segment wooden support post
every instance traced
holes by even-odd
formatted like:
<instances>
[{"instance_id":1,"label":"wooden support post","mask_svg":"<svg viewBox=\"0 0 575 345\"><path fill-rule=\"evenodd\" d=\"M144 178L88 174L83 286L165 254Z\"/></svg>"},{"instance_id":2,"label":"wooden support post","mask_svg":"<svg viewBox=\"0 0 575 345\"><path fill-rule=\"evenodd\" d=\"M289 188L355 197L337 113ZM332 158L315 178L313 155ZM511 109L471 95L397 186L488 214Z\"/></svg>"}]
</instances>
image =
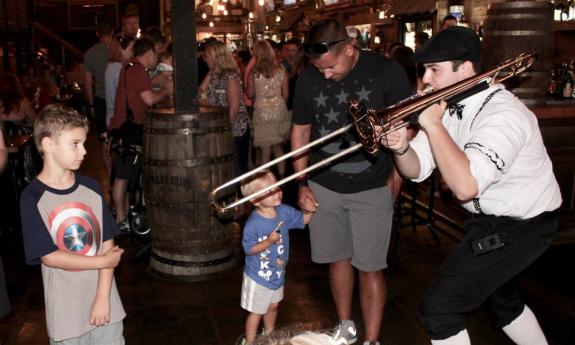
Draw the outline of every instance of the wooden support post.
<instances>
[{"instance_id":1,"label":"wooden support post","mask_svg":"<svg viewBox=\"0 0 575 345\"><path fill-rule=\"evenodd\" d=\"M195 6L194 1L184 0L173 0L172 5L172 19L173 45L174 75L175 109L176 113L198 112L199 106L196 49L197 49L196 34Z\"/></svg>"}]
</instances>

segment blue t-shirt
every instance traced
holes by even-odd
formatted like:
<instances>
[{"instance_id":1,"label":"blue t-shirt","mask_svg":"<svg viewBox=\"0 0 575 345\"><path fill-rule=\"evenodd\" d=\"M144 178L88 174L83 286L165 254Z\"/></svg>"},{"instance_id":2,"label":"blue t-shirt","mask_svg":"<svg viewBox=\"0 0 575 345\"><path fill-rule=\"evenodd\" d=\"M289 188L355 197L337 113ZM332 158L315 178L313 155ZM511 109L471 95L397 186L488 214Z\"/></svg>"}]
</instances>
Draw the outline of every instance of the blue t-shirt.
<instances>
[{"instance_id":1,"label":"blue t-shirt","mask_svg":"<svg viewBox=\"0 0 575 345\"><path fill-rule=\"evenodd\" d=\"M287 265L289 256L289 229L302 229L306 226L303 222L303 213L288 205L281 204L276 209L276 218L265 218L255 211L250 216L244 225L242 244L246 255L244 272L252 279L258 283L270 289L275 290L283 286L285 279L285 269ZM267 249L260 253L255 255L249 255L254 245L265 240L268 236L278 225L282 220L283 223L279 230L282 239Z\"/></svg>"}]
</instances>

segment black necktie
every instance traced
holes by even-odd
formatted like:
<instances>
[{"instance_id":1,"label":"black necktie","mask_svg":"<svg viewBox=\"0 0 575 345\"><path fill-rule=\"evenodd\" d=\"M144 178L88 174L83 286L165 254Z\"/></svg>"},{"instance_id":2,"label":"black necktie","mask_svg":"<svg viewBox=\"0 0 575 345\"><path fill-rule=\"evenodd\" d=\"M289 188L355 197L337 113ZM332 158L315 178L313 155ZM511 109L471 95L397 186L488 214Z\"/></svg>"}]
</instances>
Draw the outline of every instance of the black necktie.
<instances>
[{"instance_id":1,"label":"black necktie","mask_svg":"<svg viewBox=\"0 0 575 345\"><path fill-rule=\"evenodd\" d=\"M453 104L448 106L450 116L457 115L457 117L460 121L462 118L462 113L465 106L466 105L460 104Z\"/></svg>"}]
</instances>

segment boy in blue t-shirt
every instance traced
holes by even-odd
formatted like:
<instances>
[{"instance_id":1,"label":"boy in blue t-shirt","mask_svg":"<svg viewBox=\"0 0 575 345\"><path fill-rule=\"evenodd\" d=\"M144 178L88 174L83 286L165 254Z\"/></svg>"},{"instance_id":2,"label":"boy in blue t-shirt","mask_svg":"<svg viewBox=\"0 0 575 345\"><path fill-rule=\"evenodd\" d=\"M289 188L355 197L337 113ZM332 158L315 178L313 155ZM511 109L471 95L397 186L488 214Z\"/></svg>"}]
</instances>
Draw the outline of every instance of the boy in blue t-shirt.
<instances>
[{"instance_id":1,"label":"boy in blue t-shirt","mask_svg":"<svg viewBox=\"0 0 575 345\"><path fill-rule=\"evenodd\" d=\"M246 255L241 298L241 307L250 312L246 322L246 344L252 344L255 339L258 326L263 315L265 333L269 333L274 329L279 303L283 298L283 287L285 279L285 269L287 265L289 254L289 230L294 228L303 229L311 219L312 213L304 213L282 203L282 191L278 188L250 202L256 207L244 225L242 244ZM260 190L276 182L274 175L268 171L263 171L254 178L242 184L241 191L244 196L251 194L255 191Z\"/></svg>"}]
</instances>

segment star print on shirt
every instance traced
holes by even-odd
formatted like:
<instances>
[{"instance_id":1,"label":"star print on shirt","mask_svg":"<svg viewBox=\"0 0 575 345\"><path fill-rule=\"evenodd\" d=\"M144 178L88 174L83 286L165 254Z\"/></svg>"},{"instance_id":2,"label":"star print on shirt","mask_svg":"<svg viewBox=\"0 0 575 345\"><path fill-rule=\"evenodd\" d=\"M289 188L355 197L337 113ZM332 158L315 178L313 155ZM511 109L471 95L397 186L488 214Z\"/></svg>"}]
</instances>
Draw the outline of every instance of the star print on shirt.
<instances>
[{"instance_id":1,"label":"star print on shirt","mask_svg":"<svg viewBox=\"0 0 575 345\"><path fill-rule=\"evenodd\" d=\"M329 126L329 123L333 122L337 123L338 121L337 116L338 118L338 113L333 110L333 108L330 108L330 111L327 113L322 114L328 119L327 125L328 124Z\"/></svg>"},{"instance_id":2,"label":"star print on shirt","mask_svg":"<svg viewBox=\"0 0 575 345\"><path fill-rule=\"evenodd\" d=\"M69 249L74 252L82 250L85 246L85 242L84 238L86 235L86 231L82 227L77 224L72 224L67 230L64 235L64 239Z\"/></svg>"},{"instance_id":3,"label":"star print on shirt","mask_svg":"<svg viewBox=\"0 0 575 345\"><path fill-rule=\"evenodd\" d=\"M331 131L328 129L322 126L323 127L318 128L318 130L320 134L320 136L323 136L321 137L328 135Z\"/></svg>"},{"instance_id":4,"label":"star print on shirt","mask_svg":"<svg viewBox=\"0 0 575 345\"><path fill-rule=\"evenodd\" d=\"M329 98L326 96L324 96L322 91L321 90L319 96L314 98L314 99L317 103L317 107L319 108L321 106L327 107L326 104L326 100Z\"/></svg>"},{"instance_id":5,"label":"star print on shirt","mask_svg":"<svg viewBox=\"0 0 575 345\"><path fill-rule=\"evenodd\" d=\"M368 97L371 92L372 94L372 91L371 90L367 90L366 91L365 86L362 86L361 90L355 93L359 96L359 101L365 100L365 101L369 102L369 97Z\"/></svg>"},{"instance_id":6,"label":"star print on shirt","mask_svg":"<svg viewBox=\"0 0 575 345\"><path fill-rule=\"evenodd\" d=\"M338 99L338 104L344 103L345 104L347 103L348 99L349 93L345 93L343 89L342 89L340 93L340 94L334 96Z\"/></svg>"}]
</instances>

